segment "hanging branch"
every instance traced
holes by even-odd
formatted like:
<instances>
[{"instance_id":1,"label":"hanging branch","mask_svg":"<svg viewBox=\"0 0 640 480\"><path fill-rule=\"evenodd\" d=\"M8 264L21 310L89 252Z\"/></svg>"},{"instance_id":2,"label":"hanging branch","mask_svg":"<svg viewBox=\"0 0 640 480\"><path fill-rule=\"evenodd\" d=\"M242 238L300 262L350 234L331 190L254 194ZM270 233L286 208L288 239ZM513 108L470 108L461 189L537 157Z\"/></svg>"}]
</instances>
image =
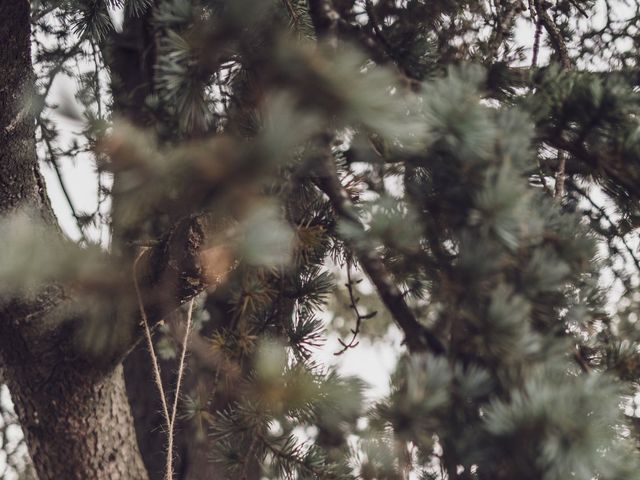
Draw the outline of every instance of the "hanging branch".
<instances>
[{"instance_id":1,"label":"hanging branch","mask_svg":"<svg viewBox=\"0 0 640 480\"><path fill-rule=\"evenodd\" d=\"M192 298L189 303L184 336L181 347L174 398L171 411L169 411L168 404L168 396L164 388L162 381L158 356L155 350L152 335L150 323L146 313L137 276L137 265L146 250L142 250L135 260L133 270L133 280L144 331L145 337L154 375L154 380L161 402L162 408L162 412L166 425L167 442L166 461L166 469L165 480L173 480L173 447L175 423L183 375L185 368L185 362L188 340L191 328L194 299Z\"/></svg>"},{"instance_id":2,"label":"hanging branch","mask_svg":"<svg viewBox=\"0 0 640 480\"><path fill-rule=\"evenodd\" d=\"M360 343L357 339L361 328L362 321L372 318L377 314L377 310L367 314L361 314L358 308L359 297L356 297L354 290L354 285L359 283L363 280L361 279L354 283L351 277L351 268L349 264L347 264L347 282L345 285L348 291L350 302L349 307L356 313L356 325L354 329L351 329L352 337L349 342L345 342L341 339L337 339L343 348L339 351L333 354L337 356L341 355L349 349L354 348Z\"/></svg>"},{"instance_id":3,"label":"hanging branch","mask_svg":"<svg viewBox=\"0 0 640 480\"><path fill-rule=\"evenodd\" d=\"M169 411L167 398L162 381L159 362L155 349L152 336L150 323L146 313L140 287L138 281L138 276L137 267L140 260L144 254L145 250L143 249L135 260L133 268L133 279L140 315L142 319L142 323L144 330L145 339L150 356L154 377L154 381L160 397L162 409L162 413L166 424L167 432L170 433L171 421L171 417Z\"/></svg>"},{"instance_id":4,"label":"hanging branch","mask_svg":"<svg viewBox=\"0 0 640 480\"><path fill-rule=\"evenodd\" d=\"M183 377L186 365L185 361L186 357L188 341L192 325L192 319L194 300L193 297L189 303L186 321L185 331L182 343L177 373L177 377L171 414L169 430L167 433L168 438L166 471L167 473L167 480L173 480L173 447L175 424Z\"/></svg>"}]
</instances>

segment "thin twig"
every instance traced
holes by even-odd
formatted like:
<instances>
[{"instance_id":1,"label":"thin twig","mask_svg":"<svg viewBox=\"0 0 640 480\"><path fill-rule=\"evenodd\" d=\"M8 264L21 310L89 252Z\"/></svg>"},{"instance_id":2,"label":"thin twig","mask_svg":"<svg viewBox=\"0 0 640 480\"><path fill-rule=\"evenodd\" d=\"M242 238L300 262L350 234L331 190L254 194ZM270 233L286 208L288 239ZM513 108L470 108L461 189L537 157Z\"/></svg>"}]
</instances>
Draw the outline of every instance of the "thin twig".
<instances>
[{"instance_id":1,"label":"thin twig","mask_svg":"<svg viewBox=\"0 0 640 480\"><path fill-rule=\"evenodd\" d=\"M180 357L178 367L176 385L170 421L169 431L167 432L168 438L166 475L168 480L173 480L173 446L175 423L182 381L185 369L185 361L188 341L191 329L194 300L193 297L189 304L187 315L186 326L181 348Z\"/></svg>"},{"instance_id":2,"label":"thin twig","mask_svg":"<svg viewBox=\"0 0 640 480\"><path fill-rule=\"evenodd\" d=\"M48 128L44 125L43 121L38 117L36 121L41 130L42 139L50 157L50 161L59 184L61 190L69 208L71 214L75 221L83 242L88 244L89 240L84 229L83 221L77 210L71 197L62 172L58 163L58 157L55 152L55 148L52 144L48 136L49 132Z\"/></svg>"},{"instance_id":3,"label":"thin twig","mask_svg":"<svg viewBox=\"0 0 640 480\"><path fill-rule=\"evenodd\" d=\"M358 307L359 298L355 296L354 287L354 283L359 283L361 280L357 282L353 282L351 275L351 269L350 265L347 265L347 283L346 285L350 299L350 303L349 307L356 313L356 325L354 329L351 329L352 337L347 343L341 339L337 339L343 348L339 351L333 354L337 356L341 355L350 348L355 348L360 343L357 339L361 328L362 321L373 317L377 314L377 310L367 314L361 314Z\"/></svg>"},{"instance_id":4,"label":"thin twig","mask_svg":"<svg viewBox=\"0 0 640 480\"><path fill-rule=\"evenodd\" d=\"M154 381L160 397L162 409L162 413L164 417L169 438L173 437L171 432L172 424L172 417L169 412L167 398L162 381L159 362L155 349L147 315L144 306L137 277L137 265L147 249L142 249L134 261L133 270L133 280L144 331L146 341L152 365L154 376ZM167 471L167 477L172 480L172 471ZM170 450L167 455L172 458L172 453ZM170 465L169 459L167 462Z\"/></svg>"},{"instance_id":5,"label":"thin twig","mask_svg":"<svg viewBox=\"0 0 640 480\"><path fill-rule=\"evenodd\" d=\"M529 0L529 6L532 19L535 21L535 28L533 48L531 66L534 70L537 66L539 51L541 37L542 31L542 23L539 17L536 12L535 6L533 0Z\"/></svg>"},{"instance_id":6,"label":"thin twig","mask_svg":"<svg viewBox=\"0 0 640 480\"><path fill-rule=\"evenodd\" d=\"M539 52L541 35L542 31L542 24L537 20L534 38L533 53L532 58L532 62L531 66L535 69L537 66Z\"/></svg>"},{"instance_id":7,"label":"thin twig","mask_svg":"<svg viewBox=\"0 0 640 480\"><path fill-rule=\"evenodd\" d=\"M161 401L163 414L167 429L167 436L166 469L165 480L173 480L173 448L174 432L181 387L185 369L185 363L188 341L191 329L194 299L190 299L187 315L186 325L181 347L180 357L178 367L176 385L173 404L170 413L168 407L168 397L163 385L158 357L156 354L148 318L145 309L137 278L137 264L147 249L142 249L140 253L135 259L133 269L133 280L137 298L139 309L142 319L147 346L151 359L154 375L154 379Z\"/></svg>"},{"instance_id":8,"label":"thin twig","mask_svg":"<svg viewBox=\"0 0 640 480\"><path fill-rule=\"evenodd\" d=\"M283 0L283 3L289 14L296 25L300 24L299 23L299 16L292 5L290 0Z\"/></svg>"},{"instance_id":9,"label":"thin twig","mask_svg":"<svg viewBox=\"0 0 640 480\"><path fill-rule=\"evenodd\" d=\"M588 18L589 18L589 15L587 11L582 7L578 1L574 0L569 0L572 5L576 8L583 17Z\"/></svg>"}]
</instances>

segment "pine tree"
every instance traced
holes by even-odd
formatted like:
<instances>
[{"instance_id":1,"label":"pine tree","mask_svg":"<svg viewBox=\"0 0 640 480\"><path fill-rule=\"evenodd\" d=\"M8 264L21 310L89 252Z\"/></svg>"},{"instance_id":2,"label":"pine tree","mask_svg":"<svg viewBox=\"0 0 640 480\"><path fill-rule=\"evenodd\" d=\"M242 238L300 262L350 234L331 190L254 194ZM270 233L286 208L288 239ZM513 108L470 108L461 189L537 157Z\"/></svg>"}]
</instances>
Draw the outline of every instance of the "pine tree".
<instances>
[{"instance_id":1,"label":"pine tree","mask_svg":"<svg viewBox=\"0 0 640 480\"><path fill-rule=\"evenodd\" d=\"M640 477L638 397L640 335L637 331L640 199L640 73L636 48L640 41L640 6L624 0L485 1L355 0L6 0L0 3L0 375L15 405L15 415L0 402L0 475L42 479L312 479L629 480ZM317 360L328 334L340 335L338 356L394 329L405 339L388 395L372 403L363 382ZM95 162L98 201L94 212L77 205L61 166L72 160ZM77 240L60 230L39 168L54 171L76 225ZM75 80L74 92L54 97L54 80L64 75ZM20 424L30 462L8 430ZM71 142L61 126L63 116L78 128ZM332 313L348 326L326 321Z\"/></svg>"}]
</instances>

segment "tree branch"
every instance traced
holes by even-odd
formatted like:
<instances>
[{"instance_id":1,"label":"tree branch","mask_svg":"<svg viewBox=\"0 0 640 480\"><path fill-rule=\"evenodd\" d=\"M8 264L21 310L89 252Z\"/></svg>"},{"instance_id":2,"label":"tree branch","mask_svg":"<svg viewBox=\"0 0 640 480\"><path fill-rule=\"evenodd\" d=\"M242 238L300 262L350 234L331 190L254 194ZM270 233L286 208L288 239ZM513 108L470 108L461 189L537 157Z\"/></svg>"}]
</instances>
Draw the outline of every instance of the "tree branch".
<instances>
[{"instance_id":1,"label":"tree branch","mask_svg":"<svg viewBox=\"0 0 640 480\"><path fill-rule=\"evenodd\" d=\"M402 293L395 284L394 280L378 253L374 250L363 248L345 238L345 241L355 254L360 264L375 286L382 301L393 317L405 335L405 342L411 351L430 351L435 354L442 354L446 351L440 340L418 321L413 312L407 304ZM337 215L343 220L359 231L364 232L365 228L354 209L348 194L339 180L333 156L327 143L317 171L316 184L327 196Z\"/></svg>"},{"instance_id":2,"label":"tree branch","mask_svg":"<svg viewBox=\"0 0 640 480\"><path fill-rule=\"evenodd\" d=\"M445 353L444 346L434 335L418 322L380 257L375 250L364 249L346 239L345 241L354 252L360 264L375 286L382 301L405 334L405 342L410 350L415 351L429 350L437 354ZM349 223L356 229L364 232L365 228L351 205L351 201L338 176L330 144L332 135L328 133L319 140L319 154L315 171L315 183L326 194L336 213L342 220ZM343 25L351 31L351 26L343 20L334 8L331 0L309 0L309 9L318 37L328 42L331 48L337 48L339 26Z\"/></svg>"},{"instance_id":3,"label":"tree branch","mask_svg":"<svg viewBox=\"0 0 640 480\"><path fill-rule=\"evenodd\" d=\"M40 173L35 144L35 124L32 110L26 107L34 93L34 77L31 64L30 7L26 0L16 0L9 2L0 2L0 18L5 19L0 26L0 63L4 71L0 78L0 216L10 215L21 209L27 209L40 221L58 228L47 194L44 181ZM11 344L11 338L24 337L19 319L47 311L62 298L59 289L51 289L48 296L36 295L18 299L4 297L0 299L0 359L4 358L5 350L15 347Z\"/></svg>"},{"instance_id":4,"label":"tree branch","mask_svg":"<svg viewBox=\"0 0 640 480\"><path fill-rule=\"evenodd\" d=\"M569 154L577 160L593 169L602 172L618 185L623 187L637 198L640 198L640 177L632 171L625 167L624 159L614 152L612 152L610 157L603 160L598 154L591 152L582 142L572 142L558 135L542 139L552 147L565 152ZM607 155L603 152L602 157Z\"/></svg>"},{"instance_id":5,"label":"tree branch","mask_svg":"<svg viewBox=\"0 0 640 480\"><path fill-rule=\"evenodd\" d=\"M562 35L555 23L548 13L545 6L542 5L541 0L534 0L535 9L539 20L542 25L547 32L549 36L551 43L559 58L562 68L567 70L571 68L571 62L566 44Z\"/></svg>"},{"instance_id":6,"label":"tree branch","mask_svg":"<svg viewBox=\"0 0 640 480\"><path fill-rule=\"evenodd\" d=\"M522 1L523 0L517 0L500 3L500 10L495 16L496 24L488 41L489 58L492 59L497 56L499 49L503 42L514 26L517 19L517 15L526 10L526 7Z\"/></svg>"}]
</instances>

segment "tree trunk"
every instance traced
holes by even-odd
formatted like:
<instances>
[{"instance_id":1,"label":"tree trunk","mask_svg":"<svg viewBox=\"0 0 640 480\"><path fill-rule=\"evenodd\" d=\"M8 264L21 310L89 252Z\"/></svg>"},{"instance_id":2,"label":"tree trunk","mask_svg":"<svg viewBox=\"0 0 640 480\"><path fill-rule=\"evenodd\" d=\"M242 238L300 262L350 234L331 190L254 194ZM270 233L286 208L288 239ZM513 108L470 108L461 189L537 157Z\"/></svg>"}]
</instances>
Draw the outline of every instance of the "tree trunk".
<instances>
[{"instance_id":1,"label":"tree trunk","mask_svg":"<svg viewBox=\"0 0 640 480\"><path fill-rule=\"evenodd\" d=\"M78 480L144 480L148 478L138 450L131 416L124 386L122 367L118 367L105 377L96 378L67 375L68 370L63 370L65 378L53 378L41 385L35 385L29 376L11 375L8 384L39 480L53 479Z\"/></svg>"},{"instance_id":2,"label":"tree trunk","mask_svg":"<svg viewBox=\"0 0 640 480\"><path fill-rule=\"evenodd\" d=\"M125 392L121 365L101 370L75 357L70 332L52 318L52 312L65 299L60 287L51 286L38 293L20 298L0 297L0 367L12 395L34 465L40 480L107 480L120 479L145 480L147 476L138 451L132 420ZM30 6L28 0L0 0L0 64L3 70L0 74L0 216L26 206L53 227L54 219L39 170L35 147L35 124L27 100L33 89L30 41Z\"/></svg>"}]
</instances>

